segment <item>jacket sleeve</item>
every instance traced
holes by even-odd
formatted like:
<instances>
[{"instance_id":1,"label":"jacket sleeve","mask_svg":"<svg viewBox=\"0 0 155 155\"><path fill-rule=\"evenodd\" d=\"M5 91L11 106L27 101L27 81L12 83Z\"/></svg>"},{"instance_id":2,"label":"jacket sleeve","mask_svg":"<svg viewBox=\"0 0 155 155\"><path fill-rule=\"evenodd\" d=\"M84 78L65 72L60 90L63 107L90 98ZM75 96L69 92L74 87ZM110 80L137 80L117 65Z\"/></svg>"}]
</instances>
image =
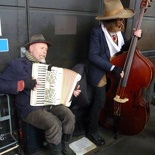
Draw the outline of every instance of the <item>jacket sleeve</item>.
<instances>
[{"instance_id":1,"label":"jacket sleeve","mask_svg":"<svg viewBox=\"0 0 155 155\"><path fill-rule=\"evenodd\" d=\"M19 93L17 91L17 84L18 82L17 75L16 71L18 67L14 64L14 60L13 62L12 60L7 68L0 77L0 93L3 94L15 94Z\"/></svg>"},{"instance_id":2,"label":"jacket sleeve","mask_svg":"<svg viewBox=\"0 0 155 155\"><path fill-rule=\"evenodd\" d=\"M109 54L109 58L107 54L107 53L111 53L106 51L110 50L109 49L106 42L104 36L102 35L104 35L100 28L97 28L93 29L90 35L90 39L89 52L89 58L90 62L91 62L100 68L106 71L110 71L110 70L112 66L113 65L109 62L110 56Z\"/></svg>"}]
</instances>

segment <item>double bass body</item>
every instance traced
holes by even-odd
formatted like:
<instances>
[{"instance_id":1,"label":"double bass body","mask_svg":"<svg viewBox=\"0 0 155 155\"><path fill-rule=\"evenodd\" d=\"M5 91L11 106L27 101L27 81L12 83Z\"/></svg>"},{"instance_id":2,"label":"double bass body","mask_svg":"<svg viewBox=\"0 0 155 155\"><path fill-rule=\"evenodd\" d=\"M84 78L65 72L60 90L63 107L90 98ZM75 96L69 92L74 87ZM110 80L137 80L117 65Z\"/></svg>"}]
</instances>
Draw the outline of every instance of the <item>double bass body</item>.
<instances>
[{"instance_id":1,"label":"double bass body","mask_svg":"<svg viewBox=\"0 0 155 155\"><path fill-rule=\"evenodd\" d=\"M110 127L113 127L115 132L119 132L126 135L134 135L139 133L144 129L149 117L149 102L146 100L145 95L146 90L150 85L153 79L154 75L154 68L153 64L136 49L134 53L133 62L130 69L130 72L127 83L126 82L126 87L120 86L119 87L114 74L110 73L107 75L108 83L108 91L107 89L105 108L101 111L99 120L102 125ZM112 60L112 64L123 67L127 56L127 52L124 53L116 57ZM129 100L124 103L121 103L114 101L114 97L115 97L117 93L119 94L121 99L125 98Z\"/></svg>"}]
</instances>

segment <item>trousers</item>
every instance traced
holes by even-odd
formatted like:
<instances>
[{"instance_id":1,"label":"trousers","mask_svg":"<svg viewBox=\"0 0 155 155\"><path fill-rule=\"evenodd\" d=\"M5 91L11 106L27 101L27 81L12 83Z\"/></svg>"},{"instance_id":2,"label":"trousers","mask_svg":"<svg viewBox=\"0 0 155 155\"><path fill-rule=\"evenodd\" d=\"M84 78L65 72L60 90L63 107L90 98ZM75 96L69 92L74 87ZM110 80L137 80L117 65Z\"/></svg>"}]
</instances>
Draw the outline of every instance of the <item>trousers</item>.
<instances>
[{"instance_id":1,"label":"trousers","mask_svg":"<svg viewBox=\"0 0 155 155\"><path fill-rule=\"evenodd\" d=\"M94 89L94 93L93 100L90 106L89 112L89 116L88 121L89 122L88 127L88 132L91 133L96 133L98 129L98 123L99 115L101 110L104 106L106 93L106 86L102 86L104 87L95 87Z\"/></svg>"},{"instance_id":2,"label":"trousers","mask_svg":"<svg viewBox=\"0 0 155 155\"><path fill-rule=\"evenodd\" d=\"M74 115L69 108L63 105L58 105L54 106L48 106L42 109L36 110L28 114L28 115L24 121L32 125L37 128L41 129L45 131L45 137L47 142L50 143L54 144L56 145L60 143L62 138L62 134L72 134L74 130L75 126L75 117Z\"/></svg>"}]
</instances>

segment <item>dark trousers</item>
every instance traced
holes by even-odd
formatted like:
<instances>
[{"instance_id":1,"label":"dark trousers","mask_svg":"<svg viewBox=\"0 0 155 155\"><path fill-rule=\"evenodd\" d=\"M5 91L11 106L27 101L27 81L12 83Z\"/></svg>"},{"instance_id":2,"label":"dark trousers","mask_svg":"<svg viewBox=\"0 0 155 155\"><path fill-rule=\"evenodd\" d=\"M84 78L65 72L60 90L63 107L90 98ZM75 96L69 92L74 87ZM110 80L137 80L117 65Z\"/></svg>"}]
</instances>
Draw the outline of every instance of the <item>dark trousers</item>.
<instances>
[{"instance_id":1,"label":"dark trousers","mask_svg":"<svg viewBox=\"0 0 155 155\"><path fill-rule=\"evenodd\" d=\"M95 87L94 90L94 95L92 104L90 105L89 116L88 120L89 124L88 127L88 131L89 133L93 133L97 132L98 128L98 123L99 115L101 110L104 106L105 100L106 90L106 86L102 86L104 87Z\"/></svg>"}]
</instances>

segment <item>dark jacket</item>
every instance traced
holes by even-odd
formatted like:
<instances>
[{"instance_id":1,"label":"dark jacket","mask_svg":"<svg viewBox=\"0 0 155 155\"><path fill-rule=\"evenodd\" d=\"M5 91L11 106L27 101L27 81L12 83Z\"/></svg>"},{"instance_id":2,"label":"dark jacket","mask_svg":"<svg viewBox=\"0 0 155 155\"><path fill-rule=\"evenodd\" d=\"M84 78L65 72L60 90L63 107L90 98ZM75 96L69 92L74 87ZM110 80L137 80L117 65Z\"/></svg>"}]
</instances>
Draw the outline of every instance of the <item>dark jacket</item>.
<instances>
[{"instance_id":1,"label":"dark jacket","mask_svg":"<svg viewBox=\"0 0 155 155\"><path fill-rule=\"evenodd\" d=\"M104 33L101 28L101 26L96 26L91 32L90 37L89 54L90 65L89 68L88 79L89 83L93 86L97 86L99 82L106 72L109 72L113 64L110 63L110 53L109 49ZM122 50L120 51L124 51L128 50L131 40L131 39L127 41L125 38L124 33L122 33L123 37L124 37L125 43L122 47Z\"/></svg>"},{"instance_id":2,"label":"dark jacket","mask_svg":"<svg viewBox=\"0 0 155 155\"><path fill-rule=\"evenodd\" d=\"M15 95L15 103L19 117L24 118L32 111L38 109L43 108L41 107L34 107L30 106L30 90L24 90L21 92L17 92L17 84L19 80L24 80L30 77L31 77L32 67L32 62L30 61L26 58L18 58L16 59L11 61L8 66L6 70L4 72L0 77L0 93L3 94L11 94Z\"/></svg>"}]
</instances>

